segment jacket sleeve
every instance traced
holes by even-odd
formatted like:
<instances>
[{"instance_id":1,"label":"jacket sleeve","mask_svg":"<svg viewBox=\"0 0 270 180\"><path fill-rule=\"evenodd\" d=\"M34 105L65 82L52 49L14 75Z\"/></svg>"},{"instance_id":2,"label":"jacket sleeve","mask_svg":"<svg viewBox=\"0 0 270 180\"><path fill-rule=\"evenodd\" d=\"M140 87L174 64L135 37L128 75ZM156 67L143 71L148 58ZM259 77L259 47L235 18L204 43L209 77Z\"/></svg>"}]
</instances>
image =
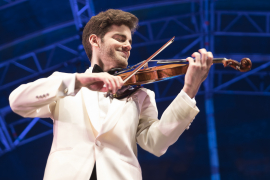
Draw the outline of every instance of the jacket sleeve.
<instances>
[{"instance_id":1,"label":"jacket sleeve","mask_svg":"<svg viewBox=\"0 0 270 180\"><path fill-rule=\"evenodd\" d=\"M147 94L142 104L139 123L137 131L137 143L144 149L157 156L163 155L167 150L169 146L176 142L179 137L190 124L198 113L199 109L195 106L195 107L190 106L183 98L180 93L173 101L164 112L159 121L157 118L157 111L156 104L154 96L154 92L147 90Z\"/></svg>"},{"instance_id":2,"label":"jacket sleeve","mask_svg":"<svg viewBox=\"0 0 270 180\"><path fill-rule=\"evenodd\" d=\"M54 110L57 100L66 96L71 95L75 95L75 74L72 74L56 72L47 78L43 78L36 80L36 81L21 85L10 94L9 98L11 109L16 113L24 117L44 117L42 118L48 117L53 119L53 114Z\"/></svg>"}]
</instances>

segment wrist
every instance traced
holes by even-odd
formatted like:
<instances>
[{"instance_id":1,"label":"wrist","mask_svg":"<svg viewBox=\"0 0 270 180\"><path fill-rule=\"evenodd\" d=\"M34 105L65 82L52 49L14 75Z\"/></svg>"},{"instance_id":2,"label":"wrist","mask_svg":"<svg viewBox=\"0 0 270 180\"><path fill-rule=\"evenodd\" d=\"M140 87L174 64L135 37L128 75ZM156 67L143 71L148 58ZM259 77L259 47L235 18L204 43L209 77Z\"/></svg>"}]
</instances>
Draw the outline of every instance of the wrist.
<instances>
[{"instance_id":1,"label":"wrist","mask_svg":"<svg viewBox=\"0 0 270 180\"><path fill-rule=\"evenodd\" d=\"M75 84L75 89L80 89L82 86L82 84L80 80L80 74L76 73Z\"/></svg>"},{"instance_id":2,"label":"wrist","mask_svg":"<svg viewBox=\"0 0 270 180\"><path fill-rule=\"evenodd\" d=\"M197 93L198 90L187 85L184 85L183 89L182 89L191 99L194 98Z\"/></svg>"}]
</instances>

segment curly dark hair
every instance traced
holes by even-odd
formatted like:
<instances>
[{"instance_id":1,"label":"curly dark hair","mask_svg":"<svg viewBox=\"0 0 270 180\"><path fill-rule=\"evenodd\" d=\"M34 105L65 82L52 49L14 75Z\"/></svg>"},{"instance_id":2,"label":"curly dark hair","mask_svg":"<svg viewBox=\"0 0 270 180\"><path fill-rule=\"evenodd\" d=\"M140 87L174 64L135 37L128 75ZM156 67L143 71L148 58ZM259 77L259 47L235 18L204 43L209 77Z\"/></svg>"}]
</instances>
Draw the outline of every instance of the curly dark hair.
<instances>
[{"instance_id":1,"label":"curly dark hair","mask_svg":"<svg viewBox=\"0 0 270 180\"><path fill-rule=\"evenodd\" d=\"M132 33L134 33L138 25L138 18L134 15L128 12L125 12L121 10L110 9L104 12L101 12L95 16L92 17L88 22L84 28L82 38L82 43L84 47L86 53L90 61L91 61L92 55L92 48L90 43L89 42L89 36L92 34L98 35L97 36L102 39L106 33L110 30L111 25L119 25L117 26L126 25L130 29Z\"/></svg>"}]
</instances>

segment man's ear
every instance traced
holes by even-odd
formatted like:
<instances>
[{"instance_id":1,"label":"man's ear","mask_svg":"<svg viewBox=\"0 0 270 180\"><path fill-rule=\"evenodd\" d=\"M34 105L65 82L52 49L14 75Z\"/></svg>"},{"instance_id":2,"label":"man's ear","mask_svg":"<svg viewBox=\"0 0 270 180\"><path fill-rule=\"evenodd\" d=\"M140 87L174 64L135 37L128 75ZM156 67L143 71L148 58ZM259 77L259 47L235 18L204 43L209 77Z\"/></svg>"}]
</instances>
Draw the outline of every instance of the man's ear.
<instances>
[{"instance_id":1,"label":"man's ear","mask_svg":"<svg viewBox=\"0 0 270 180\"><path fill-rule=\"evenodd\" d=\"M98 35L92 34L89 36L89 44L90 42L91 46L94 46L99 47L99 42L100 44L99 39L97 36Z\"/></svg>"}]
</instances>

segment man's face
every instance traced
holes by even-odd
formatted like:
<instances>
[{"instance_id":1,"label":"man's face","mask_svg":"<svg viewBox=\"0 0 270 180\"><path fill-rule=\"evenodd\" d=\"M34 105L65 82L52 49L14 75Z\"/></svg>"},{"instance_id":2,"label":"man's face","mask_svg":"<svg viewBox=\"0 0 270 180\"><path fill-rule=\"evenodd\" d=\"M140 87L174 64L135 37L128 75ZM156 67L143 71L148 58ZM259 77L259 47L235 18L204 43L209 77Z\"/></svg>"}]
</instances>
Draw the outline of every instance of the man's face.
<instances>
[{"instance_id":1,"label":"man's face","mask_svg":"<svg viewBox=\"0 0 270 180\"><path fill-rule=\"evenodd\" d=\"M110 67L116 68L117 67L126 68L128 64L128 59L130 55L131 46L132 42L131 32L129 28L127 26L123 25L120 26L112 25L109 31L105 35L102 39L100 45L100 55L99 57L101 61L105 64Z\"/></svg>"}]
</instances>

